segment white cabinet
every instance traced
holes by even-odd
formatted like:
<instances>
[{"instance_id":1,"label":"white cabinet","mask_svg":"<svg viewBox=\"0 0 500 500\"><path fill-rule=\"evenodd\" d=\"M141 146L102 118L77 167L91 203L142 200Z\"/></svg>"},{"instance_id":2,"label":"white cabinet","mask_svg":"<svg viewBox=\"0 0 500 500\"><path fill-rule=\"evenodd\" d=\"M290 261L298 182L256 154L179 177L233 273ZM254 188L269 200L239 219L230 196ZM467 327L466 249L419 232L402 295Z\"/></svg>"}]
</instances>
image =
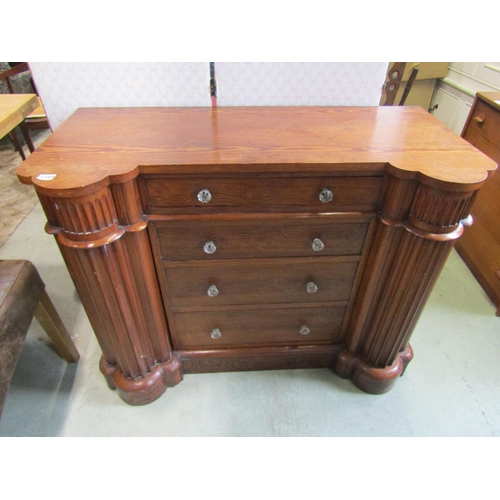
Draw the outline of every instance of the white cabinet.
<instances>
[{"instance_id":1,"label":"white cabinet","mask_svg":"<svg viewBox=\"0 0 500 500\"><path fill-rule=\"evenodd\" d=\"M477 91L500 91L500 62L454 62L450 64L447 76L439 82L430 107L438 106L431 113L459 135L461 133Z\"/></svg>"}]
</instances>

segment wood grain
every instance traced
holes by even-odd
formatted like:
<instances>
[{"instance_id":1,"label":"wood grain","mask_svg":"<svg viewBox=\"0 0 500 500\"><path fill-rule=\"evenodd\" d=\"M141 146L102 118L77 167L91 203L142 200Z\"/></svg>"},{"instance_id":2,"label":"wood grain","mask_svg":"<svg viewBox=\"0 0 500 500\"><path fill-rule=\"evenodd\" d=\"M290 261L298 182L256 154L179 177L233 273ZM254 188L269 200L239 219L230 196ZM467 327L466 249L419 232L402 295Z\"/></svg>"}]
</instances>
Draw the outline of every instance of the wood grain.
<instances>
[{"instance_id":1,"label":"wood grain","mask_svg":"<svg viewBox=\"0 0 500 500\"><path fill-rule=\"evenodd\" d=\"M214 261L195 266L189 262L173 266L165 265L165 279L170 292L170 302L173 307L214 306L232 304L267 304L321 302L329 302L349 299L358 263L359 258L353 257L344 262L325 257L326 258L292 259L230 260L222 261ZM211 297L206 294L210 285L216 285L219 291L217 296ZM316 283L317 289L316 293L307 293L307 284L310 282Z\"/></svg>"},{"instance_id":2,"label":"wood grain","mask_svg":"<svg viewBox=\"0 0 500 500\"><path fill-rule=\"evenodd\" d=\"M263 311L258 309L251 311L246 310L230 312L226 311L220 312L216 311L203 313L175 314L176 333L173 339L175 349L180 350L194 347L198 349L214 349L254 345L258 346L269 345L308 345L316 343L327 343L332 344L338 341L345 308L337 307L321 308L310 308L298 307L294 310L286 309L278 309ZM221 337L217 339L210 338L214 328L219 328L221 332ZM300 334L300 327L305 324L309 327L310 333L306 335Z\"/></svg>"},{"instance_id":3,"label":"wood grain","mask_svg":"<svg viewBox=\"0 0 500 500\"><path fill-rule=\"evenodd\" d=\"M161 256L164 261L252 258L354 255L360 255L368 228L367 217L361 217L356 221L340 222L338 217L323 215L298 218L291 216L282 216L278 219L262 218L243 219L238 217L229 220L218 217L202 217L192 221L184 219L150 223L150 231L157 230ZM212 254L205 253L203 247L207 241L213 241L216 245L216 251ZM313 248L313 241L319 238L325 247L317 252Z\"/></svg>"},{"instance_id":4,"label":"wood grain","mask_svg":"<svg viewBox=\"0 0 500 500\"><path fill-rule=\"evenodd\" d=\"M408 340L456 238L461 234L478 191L497 164L420 109L408 107L358 108L282 108L131 108L78 110L17 172L23 182L34 183L48 220L47 231L55 236L103 351L100 367L108 383L129 404L146 404L158 398L167 388L180 382L185 371L327 366L365 391L378 394L390 389L413 355ZM310 254L313 238L324 238L324 253ZM321 188L332 189L334 199L326 204L318 200ZM206 204L197 202L198 191L209 188L213 198ZM215 254L200 254L208 238L218 246ZM51 182L35 179L39 173L57 174ZM220 292L209 298L208 287L215 284ZM310 281L318 286L316 293L306 292ZM216 327L223 333L217 340L210 335ZM299 332L304 323L311 329L306 336Z\"/></svg>"},{"instance_id":5,"label":"wood grain","mask_svg":"<svg viewBox=\"0 0 500 500\"><path fill-rule=\"evenodd\" d=\"M336 171L383 171L389 163L399 175L433 184L443 183L480 185L496 167L495 163L483 155L421 108L406 107L268 107L166 108L80 108L16 171L22 182L36 184L41 192L48 195L64 190L66 196L99 182L119 182L139 173L240 172L259 171L309 172L318 169L332 173ZM52 173L58 176L52 181L36 180L39 173Z\"/></svg>"},{"instance_id":6,"label":"wood grain","mask_svg":"<svg viewBox=\"0 0 500 500\"><path fill-rule=\"evenodd\" d=\"M162 176L143 176L147 196L147 212L152 213L174 213L174 209L182 209L182 213L187 213L187 208L196 209L196 212L209 212L213 210L220 212L224 209L242 212L253 211L265 205L267 211L281 211L286 210L299 211L303 210L336 212L343 211L366 211L375 210L379 205L381 177L329 177L283 178L279 177L251 178L242 177L224 178L212 177L184 178L174 178ZM198 193L206 188L210 191L212 198L208 203L201 203L197 198ZM332 201L324 203L320 201L319 196L324 187L333 193Z\"/></svg>"}]
</instances>

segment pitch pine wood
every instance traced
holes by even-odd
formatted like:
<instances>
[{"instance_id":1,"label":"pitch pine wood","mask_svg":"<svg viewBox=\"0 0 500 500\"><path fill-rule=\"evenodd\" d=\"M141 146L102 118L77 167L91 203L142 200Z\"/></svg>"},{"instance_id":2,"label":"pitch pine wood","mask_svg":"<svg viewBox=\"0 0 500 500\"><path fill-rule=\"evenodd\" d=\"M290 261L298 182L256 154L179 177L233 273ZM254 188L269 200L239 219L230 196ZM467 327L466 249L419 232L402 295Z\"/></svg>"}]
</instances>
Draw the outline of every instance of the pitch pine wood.
<instances>
[{"instance_id":1,"label":"pitch pine wood","mask_svg":"<svg viewBox=\"0 0 500 500\"><path fill-rule=\"evenodd\" d=\"M47 229L57 240L102 349L101 370L110 386L129 404L148 404L181 380L183 373L214 371L328 366L366 391L379 394L390 389L413 356L409 340L427 298L457 238L461 236L478 190L496 167L495 163L419 108L264 108L79 109L17 172L21 181L34 184L48 219ZM207 204L197 201L201 189L209 189L213 197ZM202 249L209 238L218 247L214 254L206 254ZM324 204L318 196L325 187L332 191L332 200ZM310 245L315 238L321 238L325 248L316 254ZM220 294L209 298L207 288L216 284ZM51 181L37 178L40 174L55 174ZM306 290L311 281L319 288L311 294ZM218 327L220 338L210 335Z\"/></svg>"},{"instance_id":2,"label":"pitch pine wood","mask_svg":"<svg viewBox=\"0 0 500 500\"><path fill-rule=\"evenodd\" d=\"M345 107L341 108L319 107L239 107L230 108L81 108L46 141L33 157L24 162L17 174L24 183L32 183L49 192L56 190L84 192L83 188L101 181L120 181L123 176L130 177L138 167L144 173L162 173L171 171L187 173L209 173L248 172L248 165L256 165L254 172L310 173L312 164L328 173L349 171L353 173L382 172L387 163L398 169L399 175L414 179L418 178L431 183L435 180L469 186L482 183L496 166L491 160L477 155L477 151L465 141L457 140L456 135L419 107ZM53 181L40 181L35 178L40 173L57 174Z\"/></svg>"}]
</instances>

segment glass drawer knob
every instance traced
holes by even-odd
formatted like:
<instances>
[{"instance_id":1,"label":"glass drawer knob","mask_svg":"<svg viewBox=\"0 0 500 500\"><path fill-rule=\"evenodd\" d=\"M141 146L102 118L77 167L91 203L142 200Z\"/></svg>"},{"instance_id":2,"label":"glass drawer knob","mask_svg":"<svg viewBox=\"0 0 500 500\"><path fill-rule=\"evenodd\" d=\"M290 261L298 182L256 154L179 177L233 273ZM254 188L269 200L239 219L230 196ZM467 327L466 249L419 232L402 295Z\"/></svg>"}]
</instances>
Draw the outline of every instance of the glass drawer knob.
<instances>
[{"instance_id":1,"label":"glass drawer knob","mask_svg":"<svg viewBox=\"0 0 500 500\"><path fill-rule=\"evenodd\" d=\"M198 193L197 198L201 203L207 203L211 200L212 196L209 190L207 189L203 189Z\"/></svg>"},{"instance_id":2,"label":"glass drawer knob","mask_svg":"<svg viewBox=\"0 0 500 500\"><path fill-rule=\"evenodd\" d=\"M315 238L312 243L312 249L315 251L320 251L324 249L324 244L321 239L317 238Z\"/></svg>"},{"instance_id":3,"label":"glass drawer knob","mask_svg":"<svg viewBox=\"0 0 500 500\"><path fill-rule=\"evenodd\" d=\"M305 324L302 324L300 328L300 334L304 335L308 335L310 332L310 331L309 327Z\"/></svg>"},{"instance_id":4,"label":"glass drawer knob","mask_svg":"<svg viewBox=\"0 0 500 500\"><path fill-rule=\"evenodd\" d=\"M211 336L212 339L217 339L221 338L221 334L222 336L220 329L216 328L215 327L212 331Z\"/></svg>"},{"instance_id":5,"label":"glass drawer knob","mask_svg":"<svg viewBox=\"0 0 500 500\"><path fill-rule=\"evenodd\" d=\"M307 292L309 293L313 293L317 292L318 288L316 284L313 282L309 282L307 285Z\"/></svg>"},{"instance_id":6,"label":"glass drawer knob","mask_svg":"<svg viewBox=\"0 0 500 500\"><path fill-rule=\"evenodd\" d=\"M213 241L209 241L207 242L206 242L203 248L205 253L209 254L213 254L216 250L216 246Z\"/></svg>"},{"instance_id":7,"label":"glass drawer knob","mask_svg":"<svg viewBox=\"0 0 500 500\"><path fill-rule=\"evenodd\" d=\"M327 203L333 200L333 195L332 191L326 188L323 188L320 193L319 198L322 203Z\"/></svg>"},{"instance_id":8,"label":"glass drawer knob","mask_svg":"<svg viewBox=\"0 0 500 500\"><path fill-rule=\"evenodd\" d=\"M219 291L216 285L211 285L208 289L207 294L209 295L207 296L213 297L217 296L219 293Z\"/></svg>"}]
</instances>

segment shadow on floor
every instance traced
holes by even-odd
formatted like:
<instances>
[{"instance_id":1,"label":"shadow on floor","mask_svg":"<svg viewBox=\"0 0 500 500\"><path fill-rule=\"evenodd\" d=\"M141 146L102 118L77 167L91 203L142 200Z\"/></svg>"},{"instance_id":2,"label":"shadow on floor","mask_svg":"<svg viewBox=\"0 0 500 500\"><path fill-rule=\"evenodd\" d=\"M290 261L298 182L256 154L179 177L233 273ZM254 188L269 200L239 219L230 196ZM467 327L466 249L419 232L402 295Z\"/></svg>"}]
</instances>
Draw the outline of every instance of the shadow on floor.
<instances>
[{"instance_id":1,"label":"shadow on floor","mask_svg":"<svg viewBox=\"0 0 500 500\"><path fill-rule=\"evenodd\" d=\"M64 424L77 369L77 364L69 364L62 360L51 346L34 338L28 337L21 352L13 379L11 383L0 423L0 436L27 437L44 436L58 436Z\"/></svg>"}]
</instances>

